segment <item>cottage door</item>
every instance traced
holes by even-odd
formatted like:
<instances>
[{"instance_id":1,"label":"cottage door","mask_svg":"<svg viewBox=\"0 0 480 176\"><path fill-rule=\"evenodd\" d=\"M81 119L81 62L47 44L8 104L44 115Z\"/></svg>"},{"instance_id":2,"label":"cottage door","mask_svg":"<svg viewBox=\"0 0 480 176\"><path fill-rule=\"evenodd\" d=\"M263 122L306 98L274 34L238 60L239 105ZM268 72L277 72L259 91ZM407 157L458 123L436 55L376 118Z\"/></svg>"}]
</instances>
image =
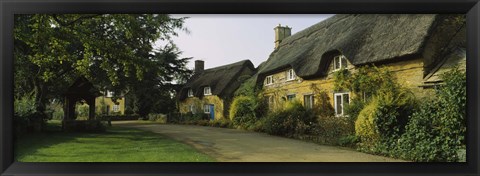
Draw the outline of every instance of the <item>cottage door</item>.
<instances>
[{"instance_id":1,"label":"cottage door","mask_svg":"<svg viewBox=\"0 0 480 176\"><path fill-rule=\"evenodd\" d=\"M214 109L214 105L212 103L210 106L210 119L213 120L214 120L214 111L215 113Z\"/></svg>"}]
</instances>

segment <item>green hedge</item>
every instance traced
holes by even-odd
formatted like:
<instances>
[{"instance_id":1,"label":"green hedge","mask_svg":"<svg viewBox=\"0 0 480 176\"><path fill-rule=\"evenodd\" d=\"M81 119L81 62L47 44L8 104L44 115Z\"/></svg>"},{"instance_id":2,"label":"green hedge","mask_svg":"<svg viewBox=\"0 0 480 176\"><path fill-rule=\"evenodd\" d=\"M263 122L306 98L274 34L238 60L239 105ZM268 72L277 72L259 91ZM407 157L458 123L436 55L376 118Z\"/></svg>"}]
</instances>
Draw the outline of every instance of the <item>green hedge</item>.
<instances>
[{"instance_id":1,"label":"green hedge","mask_svg":"<svg viewBox=\"0 0 480 176\"><path fill-rule=\"evenodd\" d=\"M290 137L301 134L313 134L312 127L318 123L317 118L314 111L305 109L301 103L297 101L289 102L286 108L277 112L273 112L269 114L263 122L263 131L269 134L276 135L280 135Z\"/></svg>"},{"instance_id":2,"label":"green hedge","mask_svg":"<svg viewBox=\"0 0 480 176\"><path fill-rule=\"evenodd\" d=\"M466 73L454 68L453 70L444 74L443 78L446 84L437 89L437 98L425 101L422 105L411 117L404 134L400 137L395 154L399 157L415 161L464 161L465 157L464 153L466 148L465 140L466 126Z\"/></svg>"}]
</instances>

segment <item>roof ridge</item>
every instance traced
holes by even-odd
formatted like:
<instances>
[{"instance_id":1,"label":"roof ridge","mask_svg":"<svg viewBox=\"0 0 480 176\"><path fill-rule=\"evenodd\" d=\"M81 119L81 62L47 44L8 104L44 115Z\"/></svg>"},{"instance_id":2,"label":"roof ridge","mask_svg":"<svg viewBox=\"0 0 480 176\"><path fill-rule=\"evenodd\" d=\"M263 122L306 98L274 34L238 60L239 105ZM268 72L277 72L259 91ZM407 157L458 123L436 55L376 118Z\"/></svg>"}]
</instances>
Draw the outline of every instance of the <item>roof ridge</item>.
<instances>
[{"instance_id":1,"label":"roof ridge","mask_svg":"<svg viewBox=\"0 0 480 176\"><path fill-rule=\"evenodd\" d=\"M231 63L224 65L219 66L207 69L206 69L202 72L210 71L214 71L227 68L227 67L232 66L236 66L237 64L239 65L243 65L244 62L248 62L248 61L252 62L248 59L246 59L244 60L239 61L232 63Z\"/></svg>"}]
</instances>

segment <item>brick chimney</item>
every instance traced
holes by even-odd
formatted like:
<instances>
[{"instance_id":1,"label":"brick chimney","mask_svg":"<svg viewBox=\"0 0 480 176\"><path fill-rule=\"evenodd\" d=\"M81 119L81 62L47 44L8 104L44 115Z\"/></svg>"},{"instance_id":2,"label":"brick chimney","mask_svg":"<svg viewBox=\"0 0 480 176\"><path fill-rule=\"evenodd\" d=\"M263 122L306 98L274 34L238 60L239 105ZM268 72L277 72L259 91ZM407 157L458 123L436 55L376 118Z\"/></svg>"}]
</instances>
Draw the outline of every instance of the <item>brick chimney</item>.
<instances>
[{"instance_id":1,"label":"brick chimney","mask_svg":"<svg viewBox=\"0 0 480 176\"><path fill-rule=\"evenodd\" d=\"M274 28L275 34L275 49L278 48L278 47L281 42L281 41L290 36L291 36L291 28L287 26L281 26L281 24L278 25L278 26Z\"/></svg>"},{"instance_id":2,"label":"brick chimney","mask_svg":"<svg viewBox=\"0 0 480 176\"><path fill-rule=\"evenodd\" d=\"M195 74L200 73L204 71L204 61L202 60L195 60L194 73Z\"/></svg>"}]
</instances>

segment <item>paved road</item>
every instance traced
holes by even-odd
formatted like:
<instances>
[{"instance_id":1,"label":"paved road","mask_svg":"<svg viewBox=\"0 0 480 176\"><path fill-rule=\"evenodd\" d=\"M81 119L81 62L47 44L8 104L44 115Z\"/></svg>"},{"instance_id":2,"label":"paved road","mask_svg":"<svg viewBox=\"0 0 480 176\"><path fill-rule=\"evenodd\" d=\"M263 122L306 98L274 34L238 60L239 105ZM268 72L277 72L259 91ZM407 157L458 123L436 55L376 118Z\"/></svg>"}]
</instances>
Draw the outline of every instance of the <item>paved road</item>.
<instances>
[{"instance_id":1,"label":"paved road","mask_svg":"<svg viewBox=\"0 0 480 176\"><path fill-rule=\"evenodd\" d=\"M215 158L219 161L234 162L401 162L403 161L390 158L362 153L353 150L336 147L317 144L260 133L241 130L188 125L145 124L130 122L114 122L113 125L118 126L131 127L150 131L173 138L174 139L191 145L203 152Z\"/></svg>"}]
</instances>

